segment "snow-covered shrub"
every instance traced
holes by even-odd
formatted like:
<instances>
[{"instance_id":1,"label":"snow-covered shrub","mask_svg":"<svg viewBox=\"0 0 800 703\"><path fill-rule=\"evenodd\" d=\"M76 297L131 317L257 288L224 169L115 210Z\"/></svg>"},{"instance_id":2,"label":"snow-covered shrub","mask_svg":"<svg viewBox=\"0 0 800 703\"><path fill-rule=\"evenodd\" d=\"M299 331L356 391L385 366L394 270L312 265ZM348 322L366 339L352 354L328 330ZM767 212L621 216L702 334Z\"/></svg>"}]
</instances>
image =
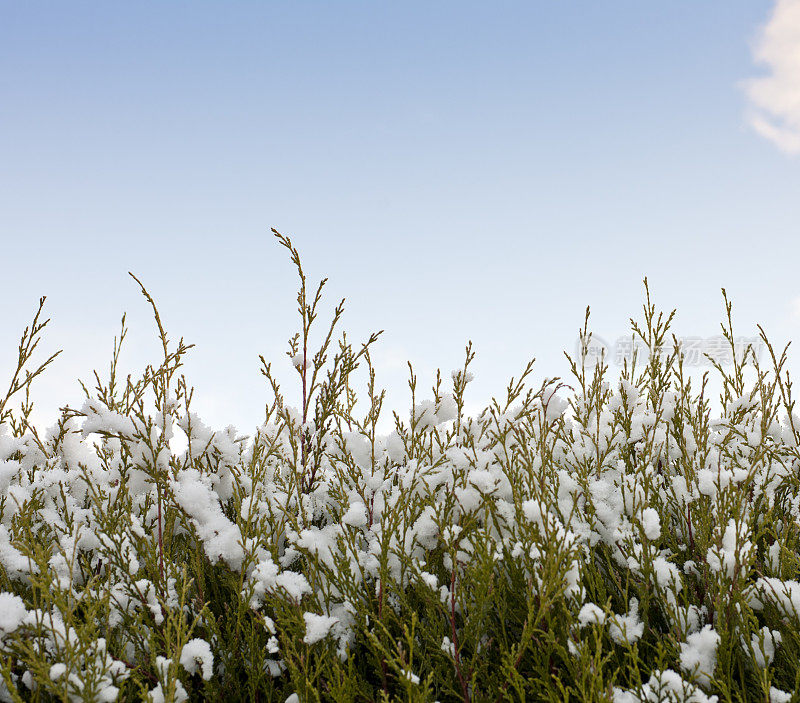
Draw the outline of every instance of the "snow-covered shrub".
<instances>
[{"instance_id":1,"label":"snow-covered shrub","mask_svg":"<svg viewBox=\"0 0 800 703\"><path fill-rule=\"evenodd\" d=\"M477 417L465 417L464 401L473 355L470 344L448 391L438 375L430 396L421 397L411 370L411 411L387 437L376 432L384 396L378 392L369 352L378 334L355 350L343 336L337 351L331 348L342 304L317 348L310 347L324 282L309 296L299 256L289 239L275 232L299 271L301 331L290 340L287 355L300 380L296 402L286 400L265 360L262 371L274 395L253 437L209 429L190 408L192 393L179 368L190 346L170 343L151 299L164 357L137 379L117 374L124 329L115 344L108 379L97 383L80 408L65 408L55 426L41 434L30 422L29 385L53 360L27 371L44 326L39 313L24 334L8 393L0 402L0 701L226 700L273 701L467 700L690 701L789 700L798 683L800 593L798 547L800 496L800 439L785 354L774 354L765 369L750 351L736 354L729 303L724 333L734 355L732 371L715 366L722 383L719 417L713 417L705 383L693 388L679 349L663 354L672 317L657 314L648 292L643 321L631 330L652 353L611 379L606 366L568 357L571 378L529 387L532 363ZM359 401L353 386L359 369L367 372L366 395ZM172 450L178 429L186 435L186 451ZM581 338L589 345L588 311Z\"/></svg>"}]
</instances>

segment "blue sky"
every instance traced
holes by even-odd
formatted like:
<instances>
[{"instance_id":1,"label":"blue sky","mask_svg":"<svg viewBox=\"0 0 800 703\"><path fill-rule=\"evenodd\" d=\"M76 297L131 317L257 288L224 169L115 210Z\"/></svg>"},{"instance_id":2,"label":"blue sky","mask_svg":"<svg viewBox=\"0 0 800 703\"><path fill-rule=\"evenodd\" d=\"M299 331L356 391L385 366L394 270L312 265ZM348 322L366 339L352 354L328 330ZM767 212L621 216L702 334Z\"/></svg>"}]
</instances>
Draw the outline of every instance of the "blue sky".
<instances>
[{"instance_id":1,"label":"blue sky","mask_svg":"<svg viewBox=\"0 0 800 703\"><path fill-rule=\"evenodd\" d=\"M258 353L282 365L287 397L297 392L283 350L295 329L296 272L268 231L273 226L293 238L311 279L328 276L328 303L347 297L343 327L354 342L384 328L373 358L390 407L407 413L406 359L412 360L425 389L439 366L445 375L460 365L469 338L477 353L471 403L480 407L535 355L535 379L567 373L561 350L573 351L586 304L592 306L592 329L607 341L626 333L628 317L639 315L646 275L657 305L677 309L676 334L708 337L718 333L724 285L732 299L739 334L753 335L759 321L778 344L798 336L800 164L792 139L800 132L800 108L793 101L800 75L775 55L800 35L797 1L728 0L656 3L630 2L346 2L0 3L0 269L2 276L0 376L8 376L19 334L44 294L52 323L43 347L66 350L35 392L42 421L52 422L59 404L80 402L78 379L105 368L123 310L131 328L125 362L134 371L159 353L149 312L127 270L136 273L155 296L170 334L196 344L185 369L196 389L195 410L208 421L249 431L261 420L267 389L258 372ZM753 92L746 82L772 72L776 78ZM764 118L784 120L779 132L764 126Z\"/></svg>"}]
</instances>

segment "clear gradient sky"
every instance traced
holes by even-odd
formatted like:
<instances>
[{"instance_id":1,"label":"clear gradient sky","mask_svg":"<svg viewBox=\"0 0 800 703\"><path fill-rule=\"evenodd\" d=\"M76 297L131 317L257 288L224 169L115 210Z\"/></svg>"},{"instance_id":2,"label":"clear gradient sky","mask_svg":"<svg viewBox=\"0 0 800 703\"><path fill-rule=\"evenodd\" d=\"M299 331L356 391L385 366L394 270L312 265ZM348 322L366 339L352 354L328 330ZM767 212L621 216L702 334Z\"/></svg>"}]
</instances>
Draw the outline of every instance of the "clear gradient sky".
<instances>
[{"instance_id":1,"label":"clear gradient sky","mask_svg":"<svg viewBox=\"0 0 800 703\"><path fill-rule=\"evenodd\" d=\"M81 402L77 380L105 370L123 311L131 329L123 365L135 371L159 355L152 318L128 271L135 272L155 296L170 335L195 343L185 370L196 389L194 409L208 422L249 432L261 421L268 388L259 374L258 353L276 361L293 395L285 342L297 330L295 270L268 230L273 226L293 238L312 281L327 275L328 303L347 297L343 327L354 342L384 328L374 354L379 384L388 388L387 408L408 412L406 359L410 359L427 389L438 366L445 375L461 365L468 338L477 352L470 401L480 407L535 355L535 381L567 372L562 350L572 351L586 305L592 305L592 330L609 341L623 334L643 301L642 277L648 276L656 304L677 309L676 334L707 337L718 333L724 285L733 301L738 334L753 335L758 321L779 344L798 337L800 326L800 6L797 0L629 1L517 2L12 2L0 2L0 383L7 383L19 335L43 294L52 320L42 348L66 350L33 393L43 422L53 422L58 405Z\"/></svg>"}]
</instances>

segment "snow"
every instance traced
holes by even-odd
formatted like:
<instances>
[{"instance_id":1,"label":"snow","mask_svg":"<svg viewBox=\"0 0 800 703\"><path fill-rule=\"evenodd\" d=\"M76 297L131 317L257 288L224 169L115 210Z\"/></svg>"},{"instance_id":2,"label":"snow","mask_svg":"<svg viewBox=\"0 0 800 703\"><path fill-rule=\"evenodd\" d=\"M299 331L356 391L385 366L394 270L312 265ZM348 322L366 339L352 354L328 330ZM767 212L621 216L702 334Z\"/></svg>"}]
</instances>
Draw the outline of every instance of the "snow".
<instances>
[{"instance_id":1,"label":"snow","mask_svg":"<svg viewBox=\"0 0 800 703\"><path fill-rule=\"evenodd\" d=\"M668 561L664 557L661 556L654 558L652 564L657 584L663 589L678 592L682 590L683 582L678 567Z\"/></svg>"},{"instance_id":2,"label":"snow","mask_svg":"<svg viewBox=\"0 0 800 703\"><path fill-rule=\"evenodd\" d=\"M51 666L49 672L49 676L51 680L56 681L64 675L67 669L66 665L63 663L58 663Z\"/></svg>"},{"instance_id":3,"label":"snow","mask_svg":"<svg viewBox=\"0 0 800 703\"><path fill-rule=\"evenodd\" d=\"M585 603L579 612L578 619L581 627L584 627L590 624L604 624L606 619L605 611L594 603Z\"/></svg>"},{"instance_id":4,"label":"snow","mask_svg":"<svg viewBox=\"0 0 800 703\"><path fill-rule=\"evenodd\" d=\"M158 683L148 694L147 703L165 703L166 699L161 683ZM180 681L176 679L175 684L175 694L172 700L176 703L184 703L184 701L188 700L188 695Z\"/></svg>"},{"instance_id":5,"label":"snow","mask_svg":"<svg viewBox=\"0 0 800 703\"><path fill-rule=\"evenodd\" d=\"M250 603L251 608L258 608L266 593L285 592L292 600L299 602L303 596L311 592L311 588L303 574L291 571L284 571L279 574L279 568L270 557L266 557L254 567L247 584L253 588L253 596Z\"/></svg>"},{"instance_id":6,"label":"snow","mask_svg":"<svg viewBox=\"0 0 800 703\"><path fill-rule=\"evenodd\" d=\"M316 643L327 637L334 625L339 622L339 618L306 612L303 617L305 621L306 631L303 641L306 645L311 645Z\"/></svg>"},{"instance_id":7,"label":"snow","mask_svg":"<svg viewBox=\"0 0 800 703\"><path fill-rule=\"evenodd\" d=\"M712 570L725 573L728 578L733 578L738 566L741 577L747 575L746 565L754 546L746 537L746 525L737 526L736 520L730 519L721 540L721 547L713 547L709 549L707 556L708 563Z\"/></svg>"},{"instance_id":8,"label":"snow","mask_svg":"<svg viewBox=\"0 0 800 703\"><path fill-rule=\"evenodd\" d=\"M15 579L19 579L23 574L27 574L32 567L35 568L35 564L33 564L15 547L10 542L10 538L8 530L5 525L0 524L0 563L8 573L10 578Z\"/></svg>"},{"instance_id":9,"label":"snow","mask_svg":"<svg viewBox=\"0 0 800 703\"><path fill-rule=\"evenodd\" d=\"M291 362L294 367L299 370L304 368L308 368L308 361L307 357L304 363L304 353L301 351L292 356Z\"/></svg>"},{"instance_id":10,"label":"snow","mask_svg":"<svg viewBox=\"0 0 800 703\"><path fill-rule=\"evenodd\" d=\"M770 630L767 626L763 626L760 631L752 634L750 643L757 665L763 669L768 667L773 662L777 646L782 642L782 636L779 630Z\"/></svg>"},{"instance_id":11,"label":"snow","mask_svg":"<svg viewBox=\"0 0 800 703\"><path fill-rule=\"evenodd\" d=\"M639 640L643 634L644 630L644 623L640 622L638 611L638 599L632 597L629 604L630 609L628 613L624 615L611 616L610 620L611 624L609 629L609 633L613 641L618 644L622 645L627 643L632 644Z\"/></svg>"},{"instance_id":12,"label":"snow","mask_svg":"<svg viewBox=\"0 0 800 703\"><path fill-rule=\"evenodd\" d=\"M180 663L189 674L196 674L199 662L203 680L210 680L213 673L213 666L214 658L209 643L201 638L195 638L190 640L183 646L179 660Z\"/></svg>"},{"instance_id":13,"label":"snow","mask_svg":"<svg viewBox=\"0 0 800 703\"><path fill-rule=\"evenodd\" d=\"M240 569L244 556L240 528L226 517L219 506L218 497L196 469L189 469L180 471L177 481L170 479L170 485L178 504L190 517L203 543L205 552L212 564L223 558L235 570Z\"/></svg>"},{"instance_id":14,"label":"snow","mask_svg":"<svg viewBox=\"0 0 800 703\"><path fill-rule=\"evenodd\" d=\"M657 511L649 506L642 513L641 522L643 531L648 539L653 540L658 539L661 533L660 517Z\"/></svg>"},{"instance_id":15,"label":"snow","mask_svg":"<svg viewBox=\"0 0 800 703\"><path fill-rule=\"evenodd\" d=\"M368 519L366 507L362 501L350 503L348 510L343 516L341 520L343 524L353 527L363 527L367 525Z\"/></svg>"},{"instance_id":16,"label":"snow","mask_svg":"<svg viewBox=\"0 0 800 703\"><path fill-rule=\"evenodd\" d=\"M409 680L412 684L417 685L419 684L420 680L419 676L408 670L404 670L402 675L405 679Z\"/></svg>"},{"instance_id":17,"label":"snow","mask_svg":"<svg viewBox=\"0 0 800 703\"><path fill-rule=\"evenodd\" d=\"M119 413L109 409L97 401L90 399L85 402L80 410L85 416L82 425L83 438L93 433L102 432L118 435L128 438L133 438L136 433L136 427L131 419Z\"/></svg>"},{"instance_id":18,"label":"snow","mask_svg":"<svg viewBox=\"0 0 800 703\"><path fill-rule=\"evenodd\" d=\"M705 626L699 632L688 635L686 643L680 644L680 665L683 670L694 675L701 685L708 685L716 667L716 652L720 641L720 637L710 624Z\"/></svg>"},{"instance_id":19,"label":"snow","mask_svg":"<svg viewBox=\"0 0 800 703\"><path fill-rule=\"evenodd\" d=\"M778 606L787 617L800 617L800 583L793 580L784 580L774 577L762 577L757 580L748 592L750 604L756 611L762 609L765 602L771 602Z\"/></svg>"},{"instance_id":20,"label":"snow","mask_svg":"<svg viewBox=\"0 0 800 703\"><path fill-rule=\"evenodd\" d=\"M16 630L23 622L27 614L27 610L23 600L17 595L6 592L0 593L0 635L10 634Z\"/></svg>"},{"instance_id":21,"label":"snow","mask_svg":"<svg viewBox=\"0 0 800 703\"><path fill-rule=\"evenodd\" d=\"M793 697L791 693L784 691L773 686L770 688L769 697L769 703L790 703Z\"/></svg>"},{"instance_id":22,"label":"snow","mask_svg":"<svg viewBox=\"0 0 800 703\"><path fill-rule=\"evenodd\" d=\"M643 684L641 692L635 691L628 691L615 687L613 693L613 703L719 703L716 695L709 696L700 688L685 680L676 671L669 669L654 671L647 682Z\"/></svg>"}]
</instances>

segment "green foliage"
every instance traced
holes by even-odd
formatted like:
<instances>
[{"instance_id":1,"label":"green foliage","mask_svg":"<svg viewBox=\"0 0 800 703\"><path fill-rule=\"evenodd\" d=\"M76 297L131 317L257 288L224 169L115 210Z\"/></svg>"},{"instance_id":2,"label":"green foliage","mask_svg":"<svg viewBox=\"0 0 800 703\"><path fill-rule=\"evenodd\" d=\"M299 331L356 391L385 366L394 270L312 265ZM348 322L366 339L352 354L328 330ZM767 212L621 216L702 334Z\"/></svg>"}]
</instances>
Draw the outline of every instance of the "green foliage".
<instances>
[{"instance_id":1,"label":"green foliage","mask_svg":"<svg viewBox=\"0 0 800 703\"><path fill-rule=\"evenodd\" d=\"M477 418L464 415L473 351L467 344L463 368L453 372L449 392L438 373L430 400L418 400L417 378L409 363L410 417L394 416L394 432L377 434L385 394L378 392L370 352L379 332L354 349L345 335L333 346L344 300L314 348L324 279L311 296L297 251L289 238L274 232L298 269L300 331L289 340L288 356L299 377L298 406L288 403L267 360L261 368L273 397L253 438L237 436L233 428L214 433L190 409L193 392L180 370L191 345L170 342L149 291L135 278L153 311L164 356L138 379L118 376L125 317L105 382L98 375L81 408L64 408L56 425L41 435L31 423L30 383L55 359L27 371L46 322L39 323L44 299L19 346L19 362L0 408L0 701L487 701L789 701L800 680L799 582L800 436L784 350L779 356L760 331L770 357L765 369L752 349L736 349L728 299L722 333L733 351L731 370L712 360L721 383L720 417L713 418L705 376L695 389L670 328L674 314L658 313L647 289L642 321L630 324L648 353L611 379L607 365L587 363L589 310L581 334L583 353L567 360L572 378L529 387L533 360ZM366 371L366 394L359 400L353 384ZM12 411L11 398L24 393L19 413ZM175 449L182 432L187 449Z\"/></svg>"}]
</instances>

